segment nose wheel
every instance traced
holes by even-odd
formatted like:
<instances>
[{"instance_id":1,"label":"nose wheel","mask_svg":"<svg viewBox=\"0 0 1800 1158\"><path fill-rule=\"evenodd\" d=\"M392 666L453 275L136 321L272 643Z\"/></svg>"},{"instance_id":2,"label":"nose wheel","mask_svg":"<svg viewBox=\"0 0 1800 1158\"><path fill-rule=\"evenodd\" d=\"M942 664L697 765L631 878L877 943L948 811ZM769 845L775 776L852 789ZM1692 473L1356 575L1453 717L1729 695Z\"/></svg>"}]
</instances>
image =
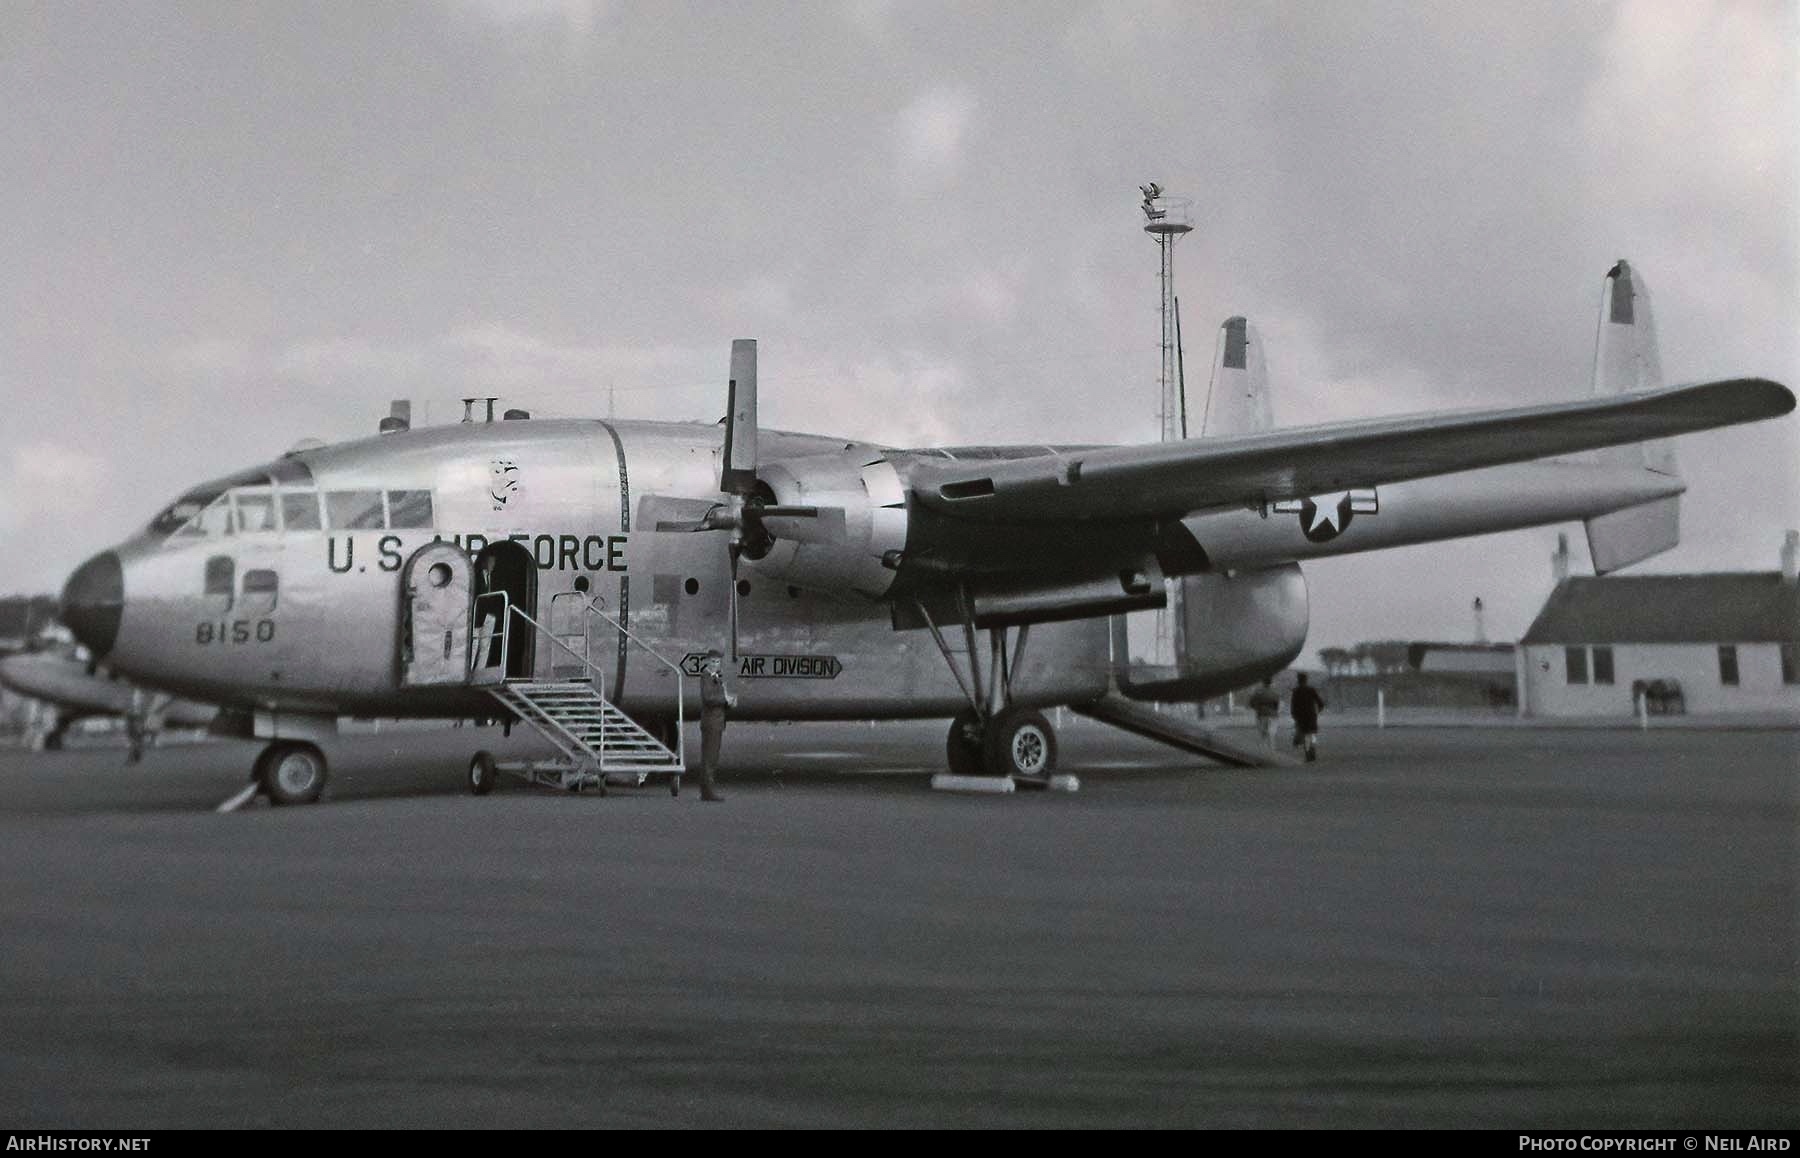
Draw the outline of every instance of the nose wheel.
<instances>
[{"instance_id":1,"label":"nose wheel","mask_svg":"<svg viewBox=\"0 0 1800 1158\"><path fill-rule=\"evenodd\" d=\"M314 803L320 798L328 777L328 766L324 754L316 745L297 741L278 741L269 745L258 758L254 767L253 777L273 805L279 806Z\"/></svg>"}]
</instances>

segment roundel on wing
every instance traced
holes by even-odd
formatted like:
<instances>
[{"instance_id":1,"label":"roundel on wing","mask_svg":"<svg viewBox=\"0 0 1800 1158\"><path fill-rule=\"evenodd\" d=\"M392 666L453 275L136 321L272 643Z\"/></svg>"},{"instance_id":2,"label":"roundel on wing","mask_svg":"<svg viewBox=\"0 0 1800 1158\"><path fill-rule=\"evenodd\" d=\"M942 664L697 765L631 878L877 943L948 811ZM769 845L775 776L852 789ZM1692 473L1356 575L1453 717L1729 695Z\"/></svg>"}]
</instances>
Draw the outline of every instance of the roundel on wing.
<instances>
[{"instance_id":1,"label":"roundel on wing","mask_svg":"<svg viewBox=\"0 0 1800 1158\"><path fill-rule=\"evenodd\" d=\"M1348 492L1303 499L1299 515L1301 528L1307 540L1317 543L1327 542L1335 538L1347 528L1353 516L1352 499Z\"/></svg>"}]
</instances>

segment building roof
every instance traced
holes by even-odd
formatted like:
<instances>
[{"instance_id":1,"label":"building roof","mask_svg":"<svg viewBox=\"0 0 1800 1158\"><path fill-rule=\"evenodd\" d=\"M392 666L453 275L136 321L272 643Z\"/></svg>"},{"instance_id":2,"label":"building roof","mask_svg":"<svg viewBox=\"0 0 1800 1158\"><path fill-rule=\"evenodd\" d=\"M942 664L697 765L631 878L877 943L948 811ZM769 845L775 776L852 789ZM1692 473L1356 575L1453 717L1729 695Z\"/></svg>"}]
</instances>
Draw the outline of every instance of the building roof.
<instances>
[{"instance_id":1,"label":"building roof","mask_svg":"<svg viewBox=\"0 0 1800 1158\"><path fill-rule=\"evenodd\" d=\"M1572 577L1558 584L1521 642L1527 644L1800 642L1800 585L1783 583L1779 572Z\"/></svg>"}]
</instances>

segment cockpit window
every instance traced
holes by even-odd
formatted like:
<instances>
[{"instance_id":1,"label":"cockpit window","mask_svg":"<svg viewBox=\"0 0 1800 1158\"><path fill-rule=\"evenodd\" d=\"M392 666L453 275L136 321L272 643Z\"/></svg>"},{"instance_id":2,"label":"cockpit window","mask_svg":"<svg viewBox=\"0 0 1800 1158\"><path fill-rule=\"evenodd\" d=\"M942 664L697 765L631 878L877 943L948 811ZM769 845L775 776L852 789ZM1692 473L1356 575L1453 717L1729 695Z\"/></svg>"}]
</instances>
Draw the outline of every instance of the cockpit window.
<instances>
[{"instance_id":1,"label":"cockpit window","mask_svg":"<svg viewBox=\"0 0 1800 1158\"><path fill-rule=\"evenodd\" d=\"M429 490L396 490L387 492L389 517L388 526L392 529L408 529L429 528L433 525L432 496Z\"/></svg>"},{"instance_id":2,"label":"cockpit window","mask_svg":"<svg viewBox=\"0 0 1800 1158\"><path fill-rule=\"evenodd\" d=\"M151 534L166 536L180 529L203 510L218 495L198 492L192 492L176 501L155 517L148 528Z\"/></svg>"},{"instance_id":3,"label":"cockpit window","mask_svg":"<svg viewBox=\"0 0 1800 1158\"><path fill-rule=\"evenodd\" d=\"M272 481L268 468L256 467L205 483L190 490L156 516L147 529L151 535L167 536L179 531L198 515L214 504L229 490L234 488L253 487L268 488ZM227 504L225 513L216 517L229 521L229 508ZM210 533L227 533L228 529L222 526Z\"/></svg>"},{"instance_id":4,"label":"cockpit window","mask_svg":"<svg viewBox=\"0 0 1800 1158\"><path fill-rule=\"evenodd\" d=\"M284 527L287 532L314 531L321 529L319 501L317 493L312 491L296 492L283 490L281 499Z\"/></svg>"},{"instance_id":5,"label":"cockpit window","mask_svg":"<svg viewBox=\"0 0 1800 1158\"><path fill-rule=\"evenodd\" d=\"M245 489L235 493L236 527L240 534L275 532L278 528L273 492L259 489Z\"/></svg>"},{"instance_id":6,"label":"cockpit window","mask_svg":"<svg viewBox=\"0 0 1800 1158\"><path fill-rule=\"evenodd\" d=\"M325 493L328 527L333 530L380 529L384 526L384 509L382 492L375 490L363 491L333 491Z\"/></svg>"},{"instance_id":7,"label":"cockpit window","mask_svg":"<svg viewBox=\"0 0 1800 1158\"><path fill-rule=\"evenodd\" d=\"M181 536L216 537L233 533L231 522L231 505L229 495L219 495L185 523L178 532Z\"/></svg>"}]
</instances>

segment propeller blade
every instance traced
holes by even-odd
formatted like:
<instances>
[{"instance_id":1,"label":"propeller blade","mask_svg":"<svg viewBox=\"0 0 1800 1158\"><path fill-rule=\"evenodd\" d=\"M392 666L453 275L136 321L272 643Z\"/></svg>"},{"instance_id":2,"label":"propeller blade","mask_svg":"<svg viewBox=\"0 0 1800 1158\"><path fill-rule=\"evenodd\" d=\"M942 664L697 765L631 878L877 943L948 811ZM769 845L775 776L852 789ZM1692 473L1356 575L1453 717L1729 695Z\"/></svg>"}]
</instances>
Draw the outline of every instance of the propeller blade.
<instances>
[{"instance_id":1,"label":"propeller blade","mask_svg":"<svg viewBox=\"0 0 1800 1158\"><path fill-rule=\"evenodd\" d=\"M721 468L720 491L746 497L755 492L758 457L757 395L757 342L753 339L736 339L732 342L728 396L729 406Z\"/></svg>"},{"instance_id":2,"label":"propeller blade","mask_svg":"<svg viewBox=\"0 0 1800 1158\"><path fill-rule=\"evenodd\" d=\"M728 546L730 577L728 593L729 611L730 658L735 668L739 656L738 647L738 574L740 557L742 553L741 545L735 535Z\"/></svg>"},{"instance_id":3,"label":"propeller blade","mask_svg":"<svg viewBox=\"0 0 1800 1158\"><path fill-rule=\"evenodd\" d=\"M704 520L699 521L677 522L664 521L656 523L655 528L658 532L691 532L708 531L717 529Z\"/></svg>"},{"instance_id":4,"label":"propeller blade","mask_svg":"<svg viewBox=\"0 0 1800 1158\"><path fill-rule=\"evenodd\" d=\"M840 507L798 508L768 507L761 510L760 517L765 529L776 538L806 543L841 543L846 537L846 511Z\"/></svg>"}]
</instances>

